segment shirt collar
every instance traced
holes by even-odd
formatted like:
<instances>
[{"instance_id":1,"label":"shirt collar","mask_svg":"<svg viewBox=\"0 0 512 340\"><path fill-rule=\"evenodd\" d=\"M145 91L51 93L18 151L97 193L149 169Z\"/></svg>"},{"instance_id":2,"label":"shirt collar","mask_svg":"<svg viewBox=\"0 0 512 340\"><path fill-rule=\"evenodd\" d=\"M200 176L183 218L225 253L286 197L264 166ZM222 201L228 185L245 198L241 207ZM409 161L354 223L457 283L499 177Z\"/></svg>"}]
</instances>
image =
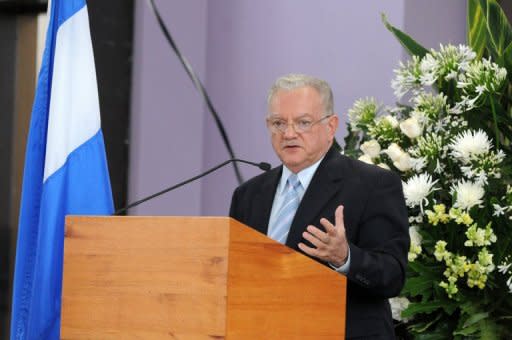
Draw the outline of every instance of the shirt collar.
<instances>
[{"instance_id":1,"label":"shirt collar","mask_svg":"<svg viewBox=\"0 0 512 340\"><path fill-rule=\"evenodd\" d=\"M324 159L325 155L323 157L313 164L297 173L298 178L305 193L311 181L313 176L321 162ZM284 164L283 166L283 170L279 185L280 194L282 194L286 186L286 183L289 177L292 173L292 171L288 169Z\"/></svg>"}]
</instances>

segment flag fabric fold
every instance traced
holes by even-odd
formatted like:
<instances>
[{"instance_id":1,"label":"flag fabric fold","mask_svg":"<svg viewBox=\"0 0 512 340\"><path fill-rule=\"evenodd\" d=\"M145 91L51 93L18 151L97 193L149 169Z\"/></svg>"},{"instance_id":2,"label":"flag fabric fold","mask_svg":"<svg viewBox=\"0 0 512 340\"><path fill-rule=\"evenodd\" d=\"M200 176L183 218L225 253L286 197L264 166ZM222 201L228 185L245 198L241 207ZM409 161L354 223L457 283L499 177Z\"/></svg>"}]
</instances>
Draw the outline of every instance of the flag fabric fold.
<instances>
[{"instance_id":1,"label":"flag fabric fold","mask_svg":"<svg viewBox=\"0 0 512 340\"><path fill-rule=\"evenodd\" d=\"M110 215L113 211L113 203L100 119L99 103L96 76L87 9L86 0L52 0L45 49L34 101L26 150L25 163L18 229L11 322L11 339L59 339L62 283L64 231L64 215Z\"/></svg>"}]
</instances>

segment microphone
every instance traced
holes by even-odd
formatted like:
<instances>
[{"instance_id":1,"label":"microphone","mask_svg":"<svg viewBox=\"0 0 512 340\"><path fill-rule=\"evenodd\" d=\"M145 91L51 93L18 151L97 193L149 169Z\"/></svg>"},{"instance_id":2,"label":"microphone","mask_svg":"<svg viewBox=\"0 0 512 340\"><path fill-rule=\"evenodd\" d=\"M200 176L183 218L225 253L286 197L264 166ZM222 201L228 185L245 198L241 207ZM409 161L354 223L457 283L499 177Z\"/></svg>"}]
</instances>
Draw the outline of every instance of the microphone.
<instances>
[{"instance_id":1,"label":"microphone","mask_svg":"<svg viewBox=\"0 0 512 340\"><path fill-rule=\"evenodd\" d=\"M118 215L123 212L127 210L166 193L203 177L221 168L230 163L234 162L238 162L247 164L255 166L259 168L264 171L269 171L271 168L271 164L264 162L257 163L245 160L240 159L232 158L198 175L177 184L160 191L144 198L135 202L131 203L126 206L115 211L113 215Z\"/></svg>"}]
</instances>

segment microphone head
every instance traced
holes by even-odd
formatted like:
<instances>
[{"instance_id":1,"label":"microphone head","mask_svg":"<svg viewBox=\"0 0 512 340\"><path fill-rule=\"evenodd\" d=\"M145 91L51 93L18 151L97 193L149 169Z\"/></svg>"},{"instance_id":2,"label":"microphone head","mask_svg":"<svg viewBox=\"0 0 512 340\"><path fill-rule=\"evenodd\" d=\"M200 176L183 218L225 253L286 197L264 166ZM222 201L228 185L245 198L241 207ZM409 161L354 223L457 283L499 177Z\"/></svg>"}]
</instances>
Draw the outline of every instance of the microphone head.
<instances>
[{"instance_id":1,"label":"microphone head","mask_svg":"<svg viewBox=\"0 0 512 340\"><path fill-rule=\"evenodd\" d=\"M261 170L265 171L269 171L271 169L271 165L268 163L264 162L260 162L258 166Z\"/></svg>"}]
</instances>

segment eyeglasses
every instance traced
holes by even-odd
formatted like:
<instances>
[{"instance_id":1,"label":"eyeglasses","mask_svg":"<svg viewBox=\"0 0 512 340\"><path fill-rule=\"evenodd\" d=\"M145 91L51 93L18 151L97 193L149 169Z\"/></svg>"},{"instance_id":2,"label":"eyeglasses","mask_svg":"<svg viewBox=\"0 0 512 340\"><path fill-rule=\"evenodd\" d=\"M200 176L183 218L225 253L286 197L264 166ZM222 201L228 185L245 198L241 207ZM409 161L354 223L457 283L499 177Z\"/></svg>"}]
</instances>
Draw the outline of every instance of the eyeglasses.
<instances>
[{"instance_id":1,"label":"eyeglasses","mask_svg":"<svg viewBox=\"0 0 512 340\"><path fill-rule=\"evenodd\" d=\"M297 120L294 120L291 124L293 128L296 133L305 133L310 131L313 126L328 118L332 116L332 114L324 116L318 120L314 121L308 118L301 118ZM287 129L290 124L286 120L278 118L267 118L267 126L271 133L277 134L278 133L285 133Z\"/></svg>"}]
</instances>

